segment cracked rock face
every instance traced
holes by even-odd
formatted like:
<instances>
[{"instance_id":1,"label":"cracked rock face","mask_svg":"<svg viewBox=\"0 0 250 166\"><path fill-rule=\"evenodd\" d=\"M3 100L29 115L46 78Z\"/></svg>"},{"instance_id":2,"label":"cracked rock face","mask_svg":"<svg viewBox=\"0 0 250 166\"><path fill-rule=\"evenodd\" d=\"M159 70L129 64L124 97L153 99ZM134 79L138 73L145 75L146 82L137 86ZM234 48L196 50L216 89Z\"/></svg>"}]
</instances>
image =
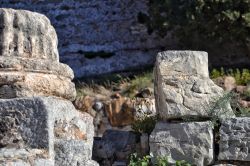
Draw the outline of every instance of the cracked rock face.
<instances>
[{"instance_id":1,"label":"cracked rock face","mask_svg":"<svg viewBox=\"0 0 250 166\"><path fill-rule=\"evenodd\" d=\"M240 117L236 118L228 119L223 121L220 128L219 157L220 160L235 160L246 161L250 161L250 118L248 117Z\"/></svg>"},{"instance_id":2,"label":"cracked rock face","mask_svg":"<svg viewBox=\"0 0 250 166\"><path fill-rule=\"evenodd\" d=\"M184 117L196 116L201 117L209 117L214 112L210 111L214 104L219 98L223 96L223 89L219 87L209 78L208 65L208 56L206 52L192 51L167 51L163 52L160 52L157 56L155 68L155 90L156 104L157 110L159 114L162 119L176 119ZM223 108L216 108L216 115L220 117L227 116L233 116L232 110L228 102Z\"/></svg>"},{"instance_id":3,"label":"cracked rock face","mask_svg":"<svg viewBox=\"0 0 250 166\"><path fill-rule=\"evenodd\" d=\"M23 10L19 10L0 8L0 98L32 97L33 96L55 96L71 100L74 100L76 95L75 86L71 81L74 77L73 72L67 65L59 63L59 57L57 47L57 36L55 30L46 16L38 13Z\"/></svg>"},{"instance_id":4,"label":"cracked rock face","mask_svg":"<svg viewBox=\"0 0 250 166\"><path fill-rule=\"evenodd\" d=\"M153 156L169 156L169 162L173 162L177 160L184 160L193 165L202 166L211 164L213 160L214 155L213 148L213 137L212 122L201 122L179 123L174 123L158 122L150 136L150 152L153 153Z\"/></svg>"}]
</instances>

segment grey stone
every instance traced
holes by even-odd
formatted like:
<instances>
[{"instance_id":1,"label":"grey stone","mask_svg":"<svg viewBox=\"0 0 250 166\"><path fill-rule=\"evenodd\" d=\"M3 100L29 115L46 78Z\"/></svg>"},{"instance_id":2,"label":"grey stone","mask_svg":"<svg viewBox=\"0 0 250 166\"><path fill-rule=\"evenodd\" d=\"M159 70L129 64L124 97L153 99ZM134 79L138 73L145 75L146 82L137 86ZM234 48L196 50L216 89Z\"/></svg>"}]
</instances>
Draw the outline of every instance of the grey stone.
<instances>
[{"instance_id":1,"label":"grey stone","mask_svg":"<svg viewBox=\"0 0 250 166\"><path fill-rule=\"evenodd\" d=\"M94 139L93 152L93 159L96 161L101 161L107 159L113 159L114 157L115 150L116 150L112 142L111 141L102 139L97 137L97 138Z\"/></svg>"},{"instance_id":2,"label":"grey stone","mask_svg":"<svg viewBox=\"0 0 250 166\"><path fill-rule=\"evenodd\" d=\"M166 119L175 119L192 116L197 117L204 117L217 116L221 118L234 116L233 112L230 106L229 102L225 102L224 106L212 109L217 100L223 96L223 89L217 86L213 81L209 79L208 66L208 57L206 52L192 51L166 51L158 54L155 66L154 75L155 73L155 87L156 107L159 114L161 118Z\"/></svg>"},{"instance_id":3,"label":"grey stone","mask_svg":"<svg viewBox=\"0 0 250 166\"><path fill-rule=\"evenodd\" d=\"M83 166L87 165L88 160L91 160L92 152L92 146L87 142L80 140L71 140L67 141L63 140L56 140L55 143L55 165L62 166Z\"/></svg>"},{"instance_id":4,"label":"grey stone","mask_svg":"<svg viewBox=\"0 0 250 166\"><path fill-rule=\"evenodd\" d=\"M104 164L104 165L108 163L112 163L114 159L121 161L127 161L132 153L136 152L136 148L138 143L139 143L139 139L135 133L127 131L111 130L106 130L102 138L96 138L94 143L93 154L93 159L97 160L99 162Z\"/></svg>"},{"instance_id":5,"label":"grey stone","mask_svg":"<svg viewBox=\"0 0 250 166\"><path fill-rule=\"evenodd\" d=\"M118 162L120 161L116 161L111 165L114 166L127 166L126 162L120 162L122 161Z\"/></svg>"},{"instance_id":6,"label":"grey stone","mask_svg":"<svg viewBox=\"0 0 250 166\"><path fill-rule=\"evenodd\" d=\"M225 120L222 121L220 129L219 154L219 160L235 160L246 161L250 161L250 118L248 117L240 117L236 118L233 118Z\"/></svg>"},{"instance_id":7,"label":"grey stone","mask_svg":"<svg viewBox=\"0 0 250 166\"><path fill-rule=\"evenodd\" d=\"M184 160L193 165L201 166L208 165L212 163L214 158L213 137L213 127L211 122L198 122L180 123L176 123L158 122L150 136L149 145L150 143L150 151L154 156L158 156L169 157L169 161Z\"/></svg>"},{"instance_id":8,"label":"grey stone","mask_svg":"<svg viewBox=\"0 0 250 166\"><path fill-rule=\"evenodd\" d=\"M142 135L140 137L141 151L141 152L143 155L147 155L149 152L149 148L150 150L149 145L149 135L146 133L142 133Z\"/></svg>"},{"instance_id":9,"label":"grey stone","mask_svg":"<svg viewBox=\"0 0 250 166\"><path fill-rule=\"evenodd\" d=\"M49 165L48 163L59 165L77 165L77 163L84 166L91 160L94 131L93 120L91 116L86 113L82 113L76 110L71 102L69 101L53 97L34 97L30 98L8 99L0 99L0 115L1 119L0 124L1 128L0 143L1 147L0 152L0 163L11 162L18 158L23 162L32 165L31 163L37 163L38 166L43 165Z\"/></svg>"},{"instance_id":10,"label":"grey stone","mask_svg":"<svg viewBox=\"0 0 250 166\"><path fill-rule=\"evenodd\" d=\"M238 165L228 164L217 164L215 165L212 166L236 166Z\"/></svg>"}]
</instances>

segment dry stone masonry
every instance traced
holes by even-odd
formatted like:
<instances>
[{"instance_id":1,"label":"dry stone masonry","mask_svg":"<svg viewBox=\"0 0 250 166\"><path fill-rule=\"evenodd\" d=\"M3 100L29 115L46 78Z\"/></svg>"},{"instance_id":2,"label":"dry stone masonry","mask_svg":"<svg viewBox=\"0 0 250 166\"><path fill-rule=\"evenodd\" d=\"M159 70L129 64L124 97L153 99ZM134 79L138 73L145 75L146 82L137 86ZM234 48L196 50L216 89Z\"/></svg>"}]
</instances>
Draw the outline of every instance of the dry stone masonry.
<instances>
[{"instance_id":1,"label":"dry stone masonry","mask_svg":"<svg viewBox=\"0 0 250 166\"><path fill-rule=\"evenodd\" d=\"M154 156L169 156L169 161L178 160L184 160L196 165L208 165L213 161L214 157L213 137L212 122L201 122L179 123L174 123L158 122L154 130L151 134L150 141L150 149L154 154Z\"/></svg>"},{"instance_id":2,"label":"dry stone masonry","mask_svg":"<svg viewBox=\"0 0 250 166\"><path fill-rule=\"evenodd\" d=\"M232 163L238 165L249 165L250 155L250 129L250 122L248 117L235 117L228 101L222 100L225 92L210 80L208 72L208 61L206 52L190 51L168 51L159 53L156 60L155 73L155 92L157 111L161 120L156 125L150 136L149 143L151 153L155 156L161 156L168 157L170 162L174 162L178 160L184 160L193 165L202 166L217 164L220 165L229 165ZM214 119L218 119L221 126L219 130L219 141L215 134L214 123ZM217 143L219 143L219 150L215 149ZM215 104L220 103L218 107Z\"/></svg>"},{"instance_id":3,"label":"dry stone masonry","mask_svg":"<svg viewBox=\"0 0 250 166\"><path fill-rule=\"evenodd\" d=\"M91 160L94 130L92 117L86 113L80 113L73 105L70 100L74 100L76 94L75 85L71 81L73 78L73 71L66 65L59 63L59 58L57 48L57 35L49 20L44 15L23 10L17 10L0 8L0 99L0 166L63 166L93 166L98 164Z\"/></svg>"}]
</instances>

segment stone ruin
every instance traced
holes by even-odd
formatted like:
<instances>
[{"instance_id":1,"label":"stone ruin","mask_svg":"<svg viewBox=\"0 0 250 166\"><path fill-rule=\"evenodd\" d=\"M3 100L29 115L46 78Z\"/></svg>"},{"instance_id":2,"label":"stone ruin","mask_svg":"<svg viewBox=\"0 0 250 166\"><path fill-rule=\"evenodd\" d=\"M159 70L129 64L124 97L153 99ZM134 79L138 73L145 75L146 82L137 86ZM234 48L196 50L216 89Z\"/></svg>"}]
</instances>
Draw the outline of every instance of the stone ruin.
<instances>
[{"instance_id":1,"label":"stone ruin","mask_svg":"<svg viewBox=\"0 0 250 166\"><path fill-rule=\"evenodd\" d=\"M44 15L29 11L8 9L0 8L0 96L0 166L51 166L55 165L60 166L90 166L99 165L91 160L94 130L92 117L86 113L81 113L75 108L71 102L75 98L76 94L75 85L71 81L73 78L73 71L66 65L59 63L59 59L57 47L57 35L49 20Z\"/></svg>"},{"instance_id":2,"label":"stone ruin","mask_svg":"<svg viewBox=\"0 0 250 166\"><path fill-rule=\"evenodd\" d=\"M250 117L243 117L239 118L235 116L228 101L220 101L225 103L220 107L215 107L216 101L223 97L223 90L210 80L208 70L208 56L206 52L190 51L166 51L158 54L155 67L155 92L157 111L161 120L156 125L149 138L150 150L154 156L168 156L170 162L174 162L178 160L184 160L193 165L202 166L224 163L232 163L236 162L241 163L235 165L248 165L250 161ZM219 130L219 150L215 149L215 144L214 123L210 121L211 117L216 117L220 120L221 126Z\"/></svg>"}]
</instances>

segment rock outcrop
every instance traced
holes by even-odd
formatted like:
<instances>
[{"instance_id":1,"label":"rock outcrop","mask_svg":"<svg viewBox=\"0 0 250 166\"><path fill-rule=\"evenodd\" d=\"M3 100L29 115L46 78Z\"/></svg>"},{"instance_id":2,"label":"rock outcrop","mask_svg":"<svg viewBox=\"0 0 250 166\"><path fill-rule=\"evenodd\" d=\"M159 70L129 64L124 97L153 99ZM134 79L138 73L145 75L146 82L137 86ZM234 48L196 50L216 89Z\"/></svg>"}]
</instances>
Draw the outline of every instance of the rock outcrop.
<instances>
[{"instance_id":1,"label":"rock outcrop","mask_svg":"<svg viewBox=\"0 0 250 166\"><path fill-rule=\"evenodd\" d=\"M56 33L49 20L43 15L37 13L21 10L6 9L0 8L0 15L0 95L0 165L17 166L74 166L78 165L80 166L99 165L91 160L94 131L93 119L89 114L79 112L69 100L73 100L76 94L75 85L71 81L73 78L73 72L69 67L63 64L59 63L57 48L57 40Z\"/></svg>"},{"instance_id":2,"label":"rock outcrop","mask_svg":"<svg viewBox=\"0 0 250 166\"><path fill-rule=\"evenodd\" d=\"M213 103L216 103L216 100L223 96L223 89L219 87L209 78L208 65L208 56L206 52L192 51L167 51L158 53L155 66L155 90L156 104L157 110L159 114L162 119L176 119L186 117L202 117L217 116L222 117L229 116L233 116L233 114L229 103L225 103L225 106L211 110L215 108L214 107Z\"/></svg>"}]
</instances>

